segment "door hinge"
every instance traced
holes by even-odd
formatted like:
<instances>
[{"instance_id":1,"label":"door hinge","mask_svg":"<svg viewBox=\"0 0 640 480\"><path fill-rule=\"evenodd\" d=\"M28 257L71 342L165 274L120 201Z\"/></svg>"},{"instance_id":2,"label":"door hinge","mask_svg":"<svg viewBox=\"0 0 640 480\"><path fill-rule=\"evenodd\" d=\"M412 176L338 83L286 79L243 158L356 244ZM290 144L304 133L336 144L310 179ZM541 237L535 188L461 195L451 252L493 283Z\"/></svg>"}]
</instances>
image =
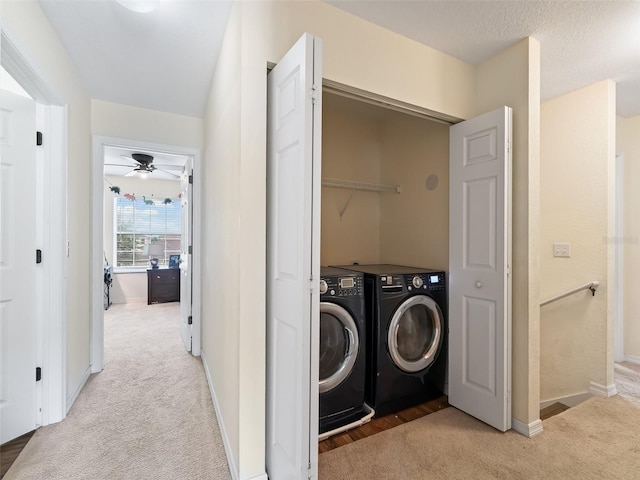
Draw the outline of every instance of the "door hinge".
<instances>
[{"instance_id":1,"label":"door hinge","mask_svg":"<svg viewBox=\"0 0 640 480\"><path fill-rule=\"evenodd\" d=\"M192 325L193 321L191 314L188 318L188 325Z\"/></svg>"},{"instance_id":2,"label":"door hinge","mask_svg":"<svg viewBox=\"0 0 640 480\"><path fill-rule=\"evenodd\" d=\"M42 250L38 249L36 251L36 264L38 264L42 263Z\"/></svg>"},{"instance_id":3,"label":"door hinge","mask_svg":"<svg viewBox=\"0 0 640 480\"><path fill-rule=\"evenodd\" d=\"M511 142L507 141L506 145L507 149L507 152L510 153L511 153Z\"/></svg>"},{"instance_id":4,"label":"door hinge","mask_svg":"<svg viewBox=\"0 0 640 480\"><path fill-rule=\"evenodd\" d=\"M189 184L193 184L193 174L190 174L188 178L188 182Z\"/></svg>"},{"instance_id":5,"label":"door hinge","mask_svg":"<svg viewBox=\"0 0 640 480\"><path fill-rule=\"evenodd\" d=\"M43 136L42 132L37 131L36 134L36 144L37 146L41 146L43 143Z\"/></svg>"},{"instance_id":6,"label":"door hinge","mask_svg":"<svg viewBox=\"0 0 640 480\"><path fill-rule=\"evenodd\" d=\"M42 377L42 374L41 367L36 367L36 382L40 381Z\"/></svg>"},{"instance_id":7,"label":"door hinge","mask_svg":"<svg viewBox=\"0 0 640 480\"><path fill-rule=\"evenodd\" d=\"M188 248L188 254L192 254L192 247L191 244Z\"/></svg>"},{"instance_id":8,"label":"door hinge","mask_svg":"<svg viewBox=\"0 0 640 480\"><path fill-rule=\"evenodd\" d=\"M319 103L320 97L319 90L318 88L314 83L311 87L310 92L310 96L314 105Z\"/></svg>"}]
</instances>

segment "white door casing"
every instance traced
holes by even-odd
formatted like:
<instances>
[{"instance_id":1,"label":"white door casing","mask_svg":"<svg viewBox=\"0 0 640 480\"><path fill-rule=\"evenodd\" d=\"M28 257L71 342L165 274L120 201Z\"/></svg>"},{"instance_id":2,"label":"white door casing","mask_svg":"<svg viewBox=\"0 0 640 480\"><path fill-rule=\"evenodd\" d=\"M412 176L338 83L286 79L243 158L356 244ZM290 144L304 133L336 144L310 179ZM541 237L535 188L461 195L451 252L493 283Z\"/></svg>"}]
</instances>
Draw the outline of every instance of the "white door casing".
<instances>
[{"instance_id":1,"label":"white door casing","mask_svg":"<svg viewBox=\"0 0 640 480\"><path fill-rule=\"evenodd\" d=\"M0 172L0 445L36 428L37 395L36 382L37 334L36 305L33 298L36 281L36 149L36 105L33 100L5 91L0 91L0 137L1 149Z\"/></svg>"},{"instance_id":2,"label":"white door casing","mask_svg":"<svg viewBox=\"0 0 640 480\"><path fill-rule=\"evenodd\" d=\"M449 403L501 431L511 429L511 149L511 108L504 107L453 126L450 130L450 157L449 342Z\"/></svg>"},{"instance_id":3,"label":"white door casing","mask_svg":"<svg viewBox=\"0 0 640 480\"><path fill-rule=\"evenodd\" d=\"M321 41L305 33L268 75L267 153L267 358L266 466L269 477L279 480L317 478L318 403L319 293L320 216L321 74Z\"/></svg>"},{"instance_id":4,"label":"white door casing","mask_svg":"<svg viewBox=\"0 0 640 480\"><path fill-rule=\"evenodd\" d=\"M187 162L181 176L181 243L180 266L180 316L181 334L185 347L188 351L192 351L192 327L191 321L192 317L192 256L189 248L191 244L192 236L192 194L193 162L191 157Z\"/></svg>"}]
</instances>

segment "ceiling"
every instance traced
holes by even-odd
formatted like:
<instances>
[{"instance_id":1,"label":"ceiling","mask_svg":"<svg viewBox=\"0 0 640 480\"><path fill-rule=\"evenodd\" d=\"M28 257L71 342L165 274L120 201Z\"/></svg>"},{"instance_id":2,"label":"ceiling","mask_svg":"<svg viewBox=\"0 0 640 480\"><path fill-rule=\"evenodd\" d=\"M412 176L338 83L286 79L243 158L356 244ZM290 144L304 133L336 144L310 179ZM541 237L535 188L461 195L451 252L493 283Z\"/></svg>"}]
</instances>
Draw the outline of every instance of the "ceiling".
<instances>
[{"instance_id":1,"label":"ceiling","mask_svg":"<svg viewBox=\"0 0 640 480\"><path fill-rule=\"evenodd\" d=\"M465 1L377 0L327 0L334 6L475 65L526 36L533 36L541 42L541 97L543 101L607 78L617 81L617 114L624 117L640 115L640 1L586 1L480 0ZM113 0L39 0L40 5L68 51L88 94L97 99L197 117L202 116L222 37L230 9L230 1L208 0L146 0L157 3L157 9L149 13L132 12Z\"/></svg>"}]
</instances>

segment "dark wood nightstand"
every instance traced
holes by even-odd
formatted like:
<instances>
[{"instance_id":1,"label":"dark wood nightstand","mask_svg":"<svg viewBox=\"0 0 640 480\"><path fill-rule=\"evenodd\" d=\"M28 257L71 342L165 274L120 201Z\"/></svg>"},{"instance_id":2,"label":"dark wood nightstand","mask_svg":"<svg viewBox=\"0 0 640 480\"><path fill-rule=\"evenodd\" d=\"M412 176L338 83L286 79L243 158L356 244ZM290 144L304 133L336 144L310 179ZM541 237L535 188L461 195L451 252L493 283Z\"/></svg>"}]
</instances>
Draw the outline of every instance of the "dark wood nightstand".
<instances>
[{"instance_id":1,"label":"dark wood nightstand","mask_svg":"<svg viewBox=\"0 0 640 480\"><path fill-rule=\"evenodd\" d=\"M148 304L171 302L180 301L180 269L159 268L157 269L147 269L148 289Z\"/></svg>"}]
</instances>

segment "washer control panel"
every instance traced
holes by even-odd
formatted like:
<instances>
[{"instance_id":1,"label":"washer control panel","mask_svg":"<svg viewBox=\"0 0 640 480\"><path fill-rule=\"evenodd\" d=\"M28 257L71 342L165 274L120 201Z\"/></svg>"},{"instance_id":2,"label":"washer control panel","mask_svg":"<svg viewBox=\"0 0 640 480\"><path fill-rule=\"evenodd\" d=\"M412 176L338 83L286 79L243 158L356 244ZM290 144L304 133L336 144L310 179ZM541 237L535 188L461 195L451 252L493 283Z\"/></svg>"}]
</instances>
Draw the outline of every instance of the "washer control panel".
<instances>
[{"instance_id":1,"label":"washer control panel","mask_svg":"<svg viewBox=\"0 0 640 480\"><path fill-rule=\"evenodd\" d=\"M414 274L380 275L380 284L382 292L387 293L395 293L407 291L409 292L445 290L445 272L429 272L427 273Z\"/></svg>"},{"instance_id":2,"label":"washer control panel","mask_svg":"<svg viewBox=\"0 0 640 480\"><path fill-rule=\"evenodd\" d=\"M321 278L319 287L321 295L332 297L350 297L362 295L363 289L363 280L362 276L355 275L353 276L329 276Z\"/></svg>"}]
</instances>

